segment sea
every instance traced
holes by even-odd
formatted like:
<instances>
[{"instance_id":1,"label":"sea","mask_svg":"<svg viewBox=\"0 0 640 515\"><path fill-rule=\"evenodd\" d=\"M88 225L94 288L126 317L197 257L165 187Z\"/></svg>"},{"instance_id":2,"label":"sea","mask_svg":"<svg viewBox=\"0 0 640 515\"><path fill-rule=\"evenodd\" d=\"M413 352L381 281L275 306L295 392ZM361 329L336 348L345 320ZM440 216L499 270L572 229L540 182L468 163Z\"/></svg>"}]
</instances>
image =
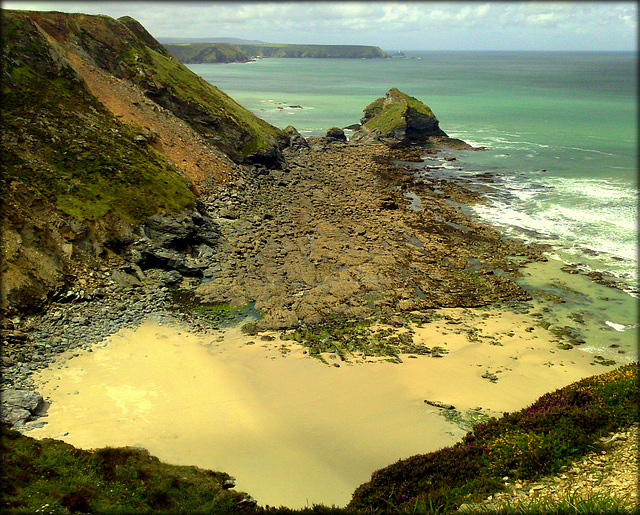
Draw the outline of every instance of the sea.
<instances>
[{"instance_id":1,"label":"sea","mask_svg":"<svg viewBox=\"0 0 640 515\"><path fill-rule=\"evenodd\" d=\"M548 264L532 264L519 283L529 290L557 301L551 303L557 327L571 327L584 336L587 343L580 349L609 358L630 360L637 355L638 321L638 127L637 54L633 52L437 52L403 51L405 57L385 59L261 59L248 63L188 65L190 69L226 93L261 118L278 127L294 126L303 136L322 136L331 127L345 127L359 122L365 106L394 87L430 106L447 135L484 147L485 151L446 151L435 159L428 156L415 169L416 178L425 175L461 182L484 193L486 203L460 208L500 229L505 236L548 245ZM595 283L583 273L597 272L625 286L620 290ZM581 274L569 274L560 269L567 264L575 265Z\"/></svg>"}]
</instances>

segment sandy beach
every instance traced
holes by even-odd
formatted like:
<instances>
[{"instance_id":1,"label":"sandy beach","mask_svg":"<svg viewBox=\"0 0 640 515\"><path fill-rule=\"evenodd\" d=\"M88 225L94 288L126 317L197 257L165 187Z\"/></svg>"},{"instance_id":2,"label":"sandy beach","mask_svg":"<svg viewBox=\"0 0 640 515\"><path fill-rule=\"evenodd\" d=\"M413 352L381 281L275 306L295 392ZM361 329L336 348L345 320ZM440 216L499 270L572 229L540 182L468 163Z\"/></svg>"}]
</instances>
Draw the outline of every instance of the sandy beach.
<instances>
[{"instance_id":1,"label":"sandy beach","mask_svg":"<svg viewBox=\"0 0 640 515\"><path fill-rule=\"evenodd\" d=\"M335 367L308 356L304 347L277 338L267 342L230 328L224 332L190 333L185 326L164 324L151 318L136 329L123 330L90 349L70 353L34 377L44 398L51 402L45 427L31 430L28 435L38 438L53 437L83 448L110 446L140 446L168 463L187 464L228 472L237 478L236 489L250 493L261 505L303 507L316 503L345 505L356 487L368 479L373 471L401 459L456 443L466 431L440 415L441 409L424 403L428 400L451 404L461 411L481 407L488 415L521 409L546 392L609 368L591 364L592 356L580 351L560 352L547 331L533 325L526 314L453 308L438 311L444 318L415 329L415 340L448 350L442 357L401 355L403 363L391 363L377 357L372 363L343 363ZM493 381L481 376L488 372L498 379Z\"/></svg>"}]
</instances>

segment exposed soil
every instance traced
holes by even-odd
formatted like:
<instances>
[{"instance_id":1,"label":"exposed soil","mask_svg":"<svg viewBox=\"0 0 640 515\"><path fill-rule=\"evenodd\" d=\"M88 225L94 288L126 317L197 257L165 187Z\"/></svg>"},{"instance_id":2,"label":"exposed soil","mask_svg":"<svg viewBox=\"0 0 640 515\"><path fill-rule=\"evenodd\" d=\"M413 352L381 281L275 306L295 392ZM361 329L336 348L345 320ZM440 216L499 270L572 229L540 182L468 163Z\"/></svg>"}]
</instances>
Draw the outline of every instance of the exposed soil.
<instances>
[{"instance_id":1,"label":"exposed soil","mask_svg":"<svg viewBox=\"0 0 640 515\"><path fill-rule=\"evenodd\" d=\"M145 131L146 138L153 148L167 157L193 183L193 188L197 194L205 192L215 184L227 181L229 176L237 172L237 165L215 147L206 143L200 135L185 122L181 120L171 112L146 97L140 89L131 82L119 79L95 66L72 52L68 52L67 57L78 74L84 79L87 90L124 123L136 125Z\"/></svg>"}]
</instances>

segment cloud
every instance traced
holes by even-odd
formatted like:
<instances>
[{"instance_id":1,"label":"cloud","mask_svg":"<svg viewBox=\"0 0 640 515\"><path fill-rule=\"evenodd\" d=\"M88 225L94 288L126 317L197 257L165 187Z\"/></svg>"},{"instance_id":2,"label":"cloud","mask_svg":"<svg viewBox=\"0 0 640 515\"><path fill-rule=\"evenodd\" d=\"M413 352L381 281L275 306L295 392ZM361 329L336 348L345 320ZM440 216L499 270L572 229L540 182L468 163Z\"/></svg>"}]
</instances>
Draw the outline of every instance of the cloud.
<instances>
[{"instance_id":1,"label":"cloud","mask_svg":"<svg viewBox=\"0 0 640 515\"><path fill-rule=\"evenodd\" d=\"M104 14L115 17L130 15L142 23L154 36L193 37L225 36L284 43L369 44L385 48L444 49L491 49L535 48L536 42L544 40L545 50L551 42L559 49L593 49L606 40L606 48L635 49L637 34L637 4L633 2L534 2L394 1L325 1L321 2L275 1L203 1L181 2L140 1L120 2L99 1L89 2L77 1L58 2L50 1L4 2L4 9L56 10L92 14Z\"/></svg>"}]
</instances>

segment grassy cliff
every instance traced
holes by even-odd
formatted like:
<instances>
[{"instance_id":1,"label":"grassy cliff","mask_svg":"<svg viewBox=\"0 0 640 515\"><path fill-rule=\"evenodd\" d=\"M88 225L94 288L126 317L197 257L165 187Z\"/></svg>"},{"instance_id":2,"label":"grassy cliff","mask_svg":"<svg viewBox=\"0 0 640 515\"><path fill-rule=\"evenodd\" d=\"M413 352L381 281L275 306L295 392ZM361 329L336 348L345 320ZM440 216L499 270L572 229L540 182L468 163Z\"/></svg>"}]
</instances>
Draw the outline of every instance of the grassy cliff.
<instances>
[{"instance_id":1,"label":"grassy cliff","mask_svg":"<svg viewBox=\"0 0 640 515\"><path fill-rule=\"evenodd\" d=\"M216 63L247 62L249 59L249 55L237 46L224 43L193 43L191 44L164 44L165 48L178 60L183 63Z\"/></svg>"},{"instance_id":2,"label":"grassy cliff","mask_svg":"<svg viewBox=\"0 0 640 515\"><path fill-rule=\"evenodd\" d=\"M439 122L430 108L420 101L400 91L396 88L391 88L384 97L377 99L364 108L364 116L361 121L363 130L383 135L401 131L406 138L421 139L434 135L441 136L447 136L439 127Z\"/></svg>"},{"instance_id":3,"label":"grassy cliff","mask_svg":"<svg viewBox=\"0 0 640 515\"><path fill-rule=\"evenodd\" d=\"M176 213L195 205L196 181L214 184L234 173L235 162L278 162L283 132L260 119L225 94L199 77L171 56L140 24L128 16L117 20L106 16L6 10L2 14L2 95L3 210L2 215L2 310L7 312L40 302L49 292L69 282L85 266L95 267L114 250L122 249L135 238L134 227L156 212Z\"/></svg>"}]
</instances>

